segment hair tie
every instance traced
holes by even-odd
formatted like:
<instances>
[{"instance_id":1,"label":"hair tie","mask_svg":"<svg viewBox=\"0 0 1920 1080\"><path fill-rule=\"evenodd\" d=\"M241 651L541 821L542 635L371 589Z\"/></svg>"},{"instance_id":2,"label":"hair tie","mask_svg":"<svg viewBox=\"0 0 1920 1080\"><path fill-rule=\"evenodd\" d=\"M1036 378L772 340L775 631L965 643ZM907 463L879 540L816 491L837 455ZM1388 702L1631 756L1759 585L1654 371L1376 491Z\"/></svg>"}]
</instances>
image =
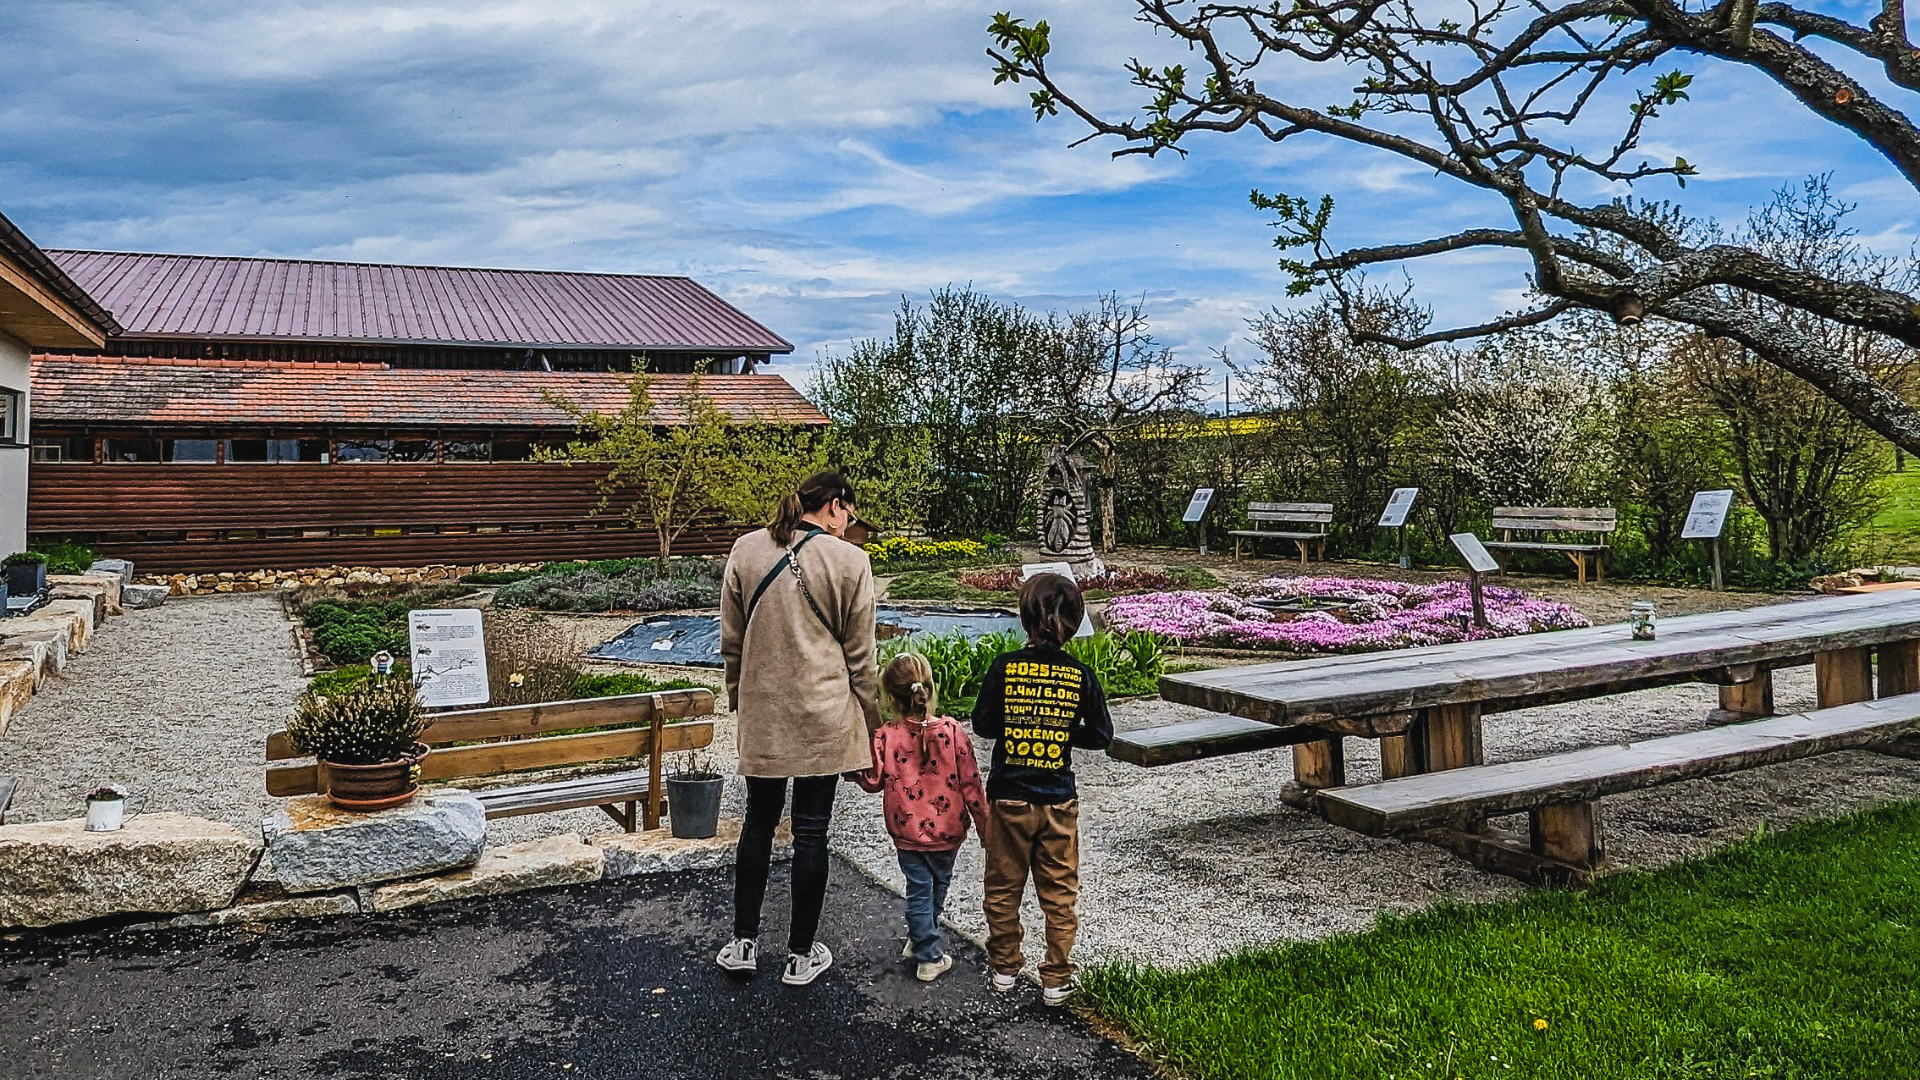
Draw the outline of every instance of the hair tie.
<instances>
[{"instance_id":1,"label":"hair tie","mask_svg":"<svg viewBox=\"0 0 1920 1080\"><path fill-rule=\"evenodd\" d=\"M910 689L914 691L924 691L926 686L920 681L914 681L911 685Z\"/></svg>"}]
</instances>

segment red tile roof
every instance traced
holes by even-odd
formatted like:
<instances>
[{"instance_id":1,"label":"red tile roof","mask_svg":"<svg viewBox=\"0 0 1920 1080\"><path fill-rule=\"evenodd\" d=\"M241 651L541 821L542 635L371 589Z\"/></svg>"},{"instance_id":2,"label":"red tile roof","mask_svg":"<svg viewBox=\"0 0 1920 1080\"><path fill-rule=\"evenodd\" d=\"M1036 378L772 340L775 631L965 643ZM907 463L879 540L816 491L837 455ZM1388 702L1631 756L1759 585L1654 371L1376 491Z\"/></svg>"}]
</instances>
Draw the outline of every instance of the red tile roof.
<instances>
[{"instance_id":1,"label":"red tile roof","mask_svg":"<svg viewBox=\"0 0 1920 1080\"><path fill-rule=\"evenodd\" d=\"M115 317L131 337L692 351L726 354L792 352L792 345L694 281L684 277L408 266L250 258L49 250L50 258Z\"/></svg>"},{"instance_id":2,"label":"red tile roof","mask_svg":"<svg viewBox=\"0 0 1920 1080\"><path fill-rule=\"evenodd\" d=\"M610 373L393 368L377 363L314 363L37 356L31 366L35 426L108 425L194 427L236 426L402 428L571 428L567 416L543 400L544 391L556 392L583 406L607 412L622 410L630 398L625 375ZM709 375L701 378L702 390L735 420L761 419L780 423L825 424L826 418L781 377L768 375ZM692 376L659 374L653 394L665 423L680 419L672 401Z\"/></svg>"}]
</instances>

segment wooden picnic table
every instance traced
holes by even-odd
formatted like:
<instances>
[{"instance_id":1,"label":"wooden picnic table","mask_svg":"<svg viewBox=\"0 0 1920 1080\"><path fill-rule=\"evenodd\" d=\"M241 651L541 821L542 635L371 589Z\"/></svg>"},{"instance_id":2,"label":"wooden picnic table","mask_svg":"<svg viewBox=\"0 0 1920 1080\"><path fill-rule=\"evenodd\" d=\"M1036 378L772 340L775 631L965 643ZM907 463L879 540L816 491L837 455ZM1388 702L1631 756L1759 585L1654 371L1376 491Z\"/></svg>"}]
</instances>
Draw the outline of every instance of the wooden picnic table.
<instances>
[{"instance_id":1,"label":"wooden picnic table","mask_svg":"<svg viewBox=\"0 0 1920 1080\"><path fill-rule=\"evenodd\" d=\"M1821 708L1875 697L1874 656L1879 655L1879 696L1920 691L1920 597L1908 590L1807 600L1661 620L1656 641L1634 641L1625 623L1393 651L1223 668L1166 676L1160 684L1164 699L1272 724L1294 748L1296 784L1284 796L1297 805L1313 806L1314 791L1345 785L1342 737L1379 738L1384 779L1483 764L1483 714L1596 697L1688 681L1720 685L1719 721L1727 722L1773 715L1771 669L1814 663Z\"/></svg>"}]
</instances>

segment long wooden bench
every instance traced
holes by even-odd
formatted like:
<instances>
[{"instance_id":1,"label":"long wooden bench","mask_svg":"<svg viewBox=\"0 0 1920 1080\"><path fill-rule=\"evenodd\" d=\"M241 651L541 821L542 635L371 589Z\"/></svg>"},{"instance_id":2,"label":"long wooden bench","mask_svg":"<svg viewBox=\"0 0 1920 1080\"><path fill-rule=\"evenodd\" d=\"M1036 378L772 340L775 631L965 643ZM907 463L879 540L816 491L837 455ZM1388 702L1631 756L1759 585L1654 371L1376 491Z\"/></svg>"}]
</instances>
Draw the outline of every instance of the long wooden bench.
<instances>
[{"instance_id":1,"label":"long wooden bench","mask_svg":"<svg viewBox=\"0 0 1920 1080\"><path fill-rule=\"evenodd\" d=\"M1229 531L1235 540L1235 560L1240 558L1242 541L1247 540L1254 555L1258 554L1258 542L1262 539L1292 540L1298 548L1302 567L1307 564L1310 550L1317 545L1319 558L1324 561L1325 544L1332 517L1333 507L1331 503L1276 503L1254 502L1247 505L1245 515L1254 528ZM1317 530L1299 531L1263 528L1267 525L1301 525L1318 525Z\"/></svg>"},{"instance_id":2,"label":"long wooden bench","mask_svg":"<svg viewBox=\"0 0 1920 1080\"><path fill-rule=\"evenodd\" d=\"M1117 733L1106 750L1109 756L1141 767L1150 767L1287 746L1325 737L1321 733L1296 727L1289 728L1233 716L1219 715L1174 724Z\"/></svg>"},{"instance_id":3,"label":"long wooden bench","mask_svg":"<svg viewBox=\"0 0 1920 1080\"><path fill-rule=\"evenodd\" d=\"M1522 761L1452 769L1318 792L1320 810L1334 823L1373 835L1408 835L1449 847L1491 868L1536 880L1580 882L1603 862L1605 850L1598 799L1609 795L1851 749L1893 748L1920 727L1920 692L1900 695L1625 744L1601 746ZM1478 825L1488 817L1528 811L1530 836L1525 847L1502 840Z\"/></svg>"},{"instance_id":4,"label":"long wooden bench","mask_svg":"<svg viewBox=\"0 0 1920 1080\"><path fill-rule=\"evenodd\" d=\"M707 747L713 740L712 721L683 719L713 715L714 692L695 689L438 713L420 739L432 749L420 766L421 781L450 781L502 777L539 770L602 765L646 758L645 768L567 776L475 790L490 819L598 805L628 831L658 828L665 805L661 772L663 754ZM296 763L269 765L266 780L268 794L285 797L321 791L320 764L309 758ZM267 737L266 756L270 763L299 758L283 730Z\"/></svg>"},{"instance_id":5,"label":"long wooden bench","mask_svg":"<svg viewBox=\"0 0 1920 1080\"><path fill-rule=\"evenodd\" d=\"M1604 581L1604 563L1608 548L1605 537L1617 530L1617 516L1614 508L1500 507L1493 510L1492 527L1501 532L1501 540L1488 540L1483 545L1491 551L1551 551L1563 553L1574 562L1580 583L1586 583L1590 561L1597 581ZM1565 542L1546 540L1513 540L1514 532L1534 534L1569 533L1595 534L1598 542Z\"/></svg>"}]
</instances>

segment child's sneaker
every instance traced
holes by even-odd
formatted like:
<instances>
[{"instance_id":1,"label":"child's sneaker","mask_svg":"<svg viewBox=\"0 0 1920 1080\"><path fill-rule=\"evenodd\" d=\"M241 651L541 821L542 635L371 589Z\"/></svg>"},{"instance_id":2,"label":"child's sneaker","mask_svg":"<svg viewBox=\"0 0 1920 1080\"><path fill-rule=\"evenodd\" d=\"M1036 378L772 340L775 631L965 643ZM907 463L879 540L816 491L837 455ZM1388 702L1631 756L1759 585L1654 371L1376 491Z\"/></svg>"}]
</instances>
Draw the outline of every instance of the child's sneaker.
<instances>
[{"instance_id":1,"label":"child's sneaker","mask_svg":"<svg viewBox=\"0 0 1920 1080\"><path fill-rule=\"evenodd\" d=\"M1056 1007L1065 1005L1074 992L1074 986L1070 983L1057 987L1043 987L1042 992L1043 1003L1048 1006Z\"/></svg>"},{"instance_id":2,"label":"child's sneaker","mask_svg":"<svg viewBox=\"0 0 1920 1080\"><path fill-rule=\"evenodd\" d=\"M817 941L807 955L789 953L782 976L782 982L788 985L808 985L833 964L833 957L828 947Z\"/></svg>"},{"instance_id":3,"label":"child's sneaker","mask_svg":"<svg viewBox=\"0 0 1920 1080\"><path fill-rule=\"evenodd\" d=\"M753 971L757 969L757 943L751 938L737 938L724 947L717 956L717 964L728 971Z\"/></svg>"},{"instance_id":4,"label":"child's sneaker","mask_svg":"<svg viewBox=\"0 0 1920 1080\"><path fill-rule=\"evenodd\" d=\"M922 962L917 965L916 976L919 981L926 982L931 982L952 968L954 962L951 954L944 954L937 960L929 962Z\"/></svg>"},{"instance_id":5,"label":"child's sneaker","mask_svg":"<svg viewBox=\"0 0 1920 1080\"><path fill-rule=\"evenodd\" d=\"M990 984L993 990L1000 993L1011 992L1018 984L1018 975L1000 973L996 971L991 974Z\"/></svg>"}]
</instances>

